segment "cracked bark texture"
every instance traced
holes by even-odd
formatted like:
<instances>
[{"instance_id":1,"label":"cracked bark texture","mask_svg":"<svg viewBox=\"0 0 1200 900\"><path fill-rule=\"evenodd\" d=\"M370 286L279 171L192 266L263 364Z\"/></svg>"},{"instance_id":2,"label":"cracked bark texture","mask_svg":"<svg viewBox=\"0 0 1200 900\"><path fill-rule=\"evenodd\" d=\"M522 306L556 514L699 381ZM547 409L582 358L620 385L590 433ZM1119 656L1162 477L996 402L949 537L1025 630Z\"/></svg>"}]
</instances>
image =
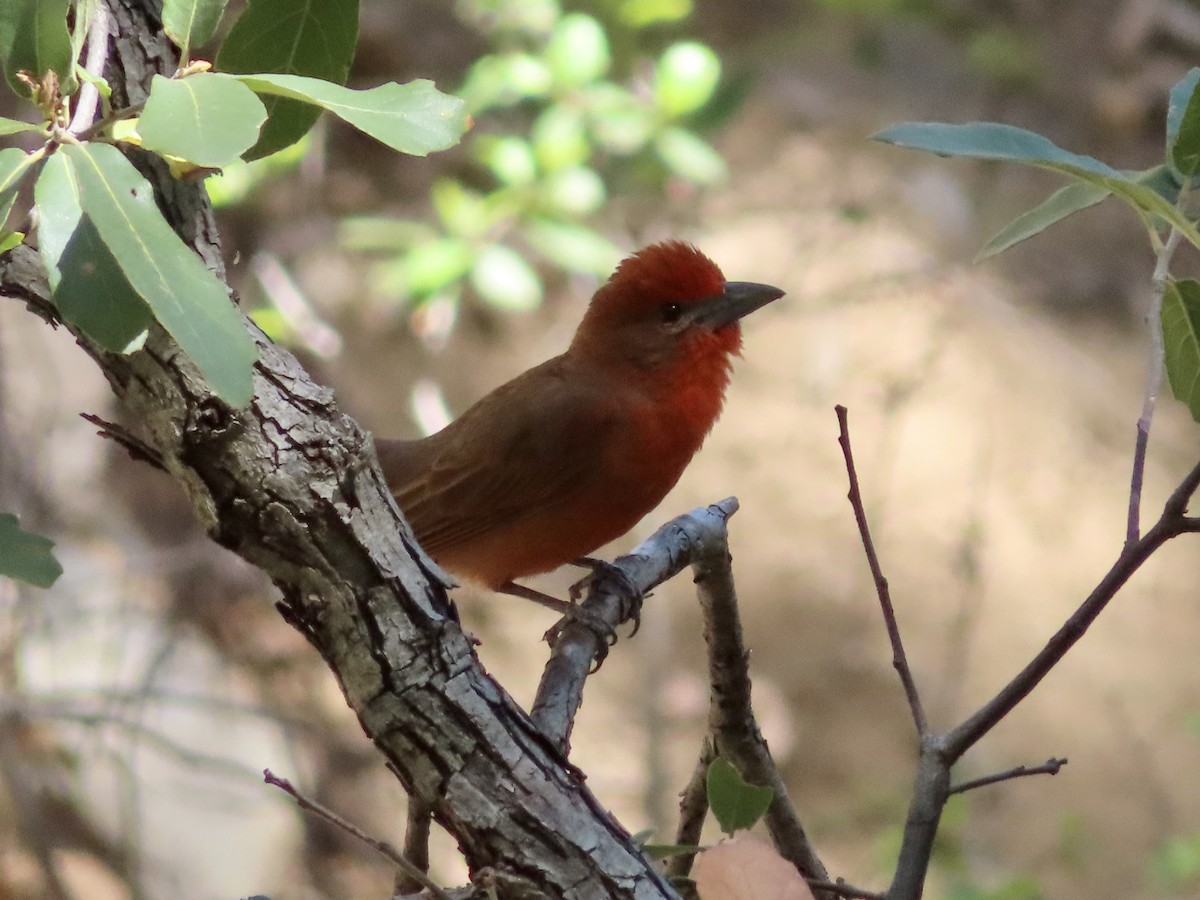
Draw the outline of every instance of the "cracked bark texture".
<instances>
[{"instance_id":1,"label":"cracked bark texture","mask_svg":"<svg viewBox=\"0 0 1200 900\"><path fill-rule=\"evenodd\" d=\"M151 450L185 490L212 538L267 572L282 593L279 610L324 657L365 730L410 794L429 806L438 822L455 836L473 874L489 868L500 897L666 898L677 896L585 786L580 776L480 666L446 598L443 577L416 546L375 466L368 435L336 407L330 390L314 383L292 355L270 343L247 319L259 347L254 399L247 409L233 410L214 397L172 340L156 328L142 350L129 357L107 353L76 333L79 344L98 363L127 414L132 436ZM150 0L104 0L114 15L107 76L114 88L114 105L143 98L152 73L173 71L175 55L160 30L158 5ZM132 160L154 185L165 216L213 270L222 272L216 228L202 187L172 180L157 160L133 152ZM53 323L54 313L38 254L24 245L0 257L0 291Z\"/></svg>"}]
</instances>

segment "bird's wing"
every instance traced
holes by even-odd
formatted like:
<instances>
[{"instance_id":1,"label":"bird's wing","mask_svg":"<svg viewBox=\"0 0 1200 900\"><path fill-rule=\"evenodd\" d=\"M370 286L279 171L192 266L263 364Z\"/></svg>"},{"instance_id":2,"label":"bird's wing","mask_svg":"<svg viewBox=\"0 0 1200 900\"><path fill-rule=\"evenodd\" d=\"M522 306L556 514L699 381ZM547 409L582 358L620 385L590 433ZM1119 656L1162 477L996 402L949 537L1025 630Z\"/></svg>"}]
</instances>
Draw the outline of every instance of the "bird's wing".
<instances>
[{"instance_id":1,"label":"bird's wing","mask_svg":"<svg viewBox=\"0 0 1200 900\"><path fill-rule=\"evenodd\" d=\"M389 473L389 485L422 546L433 556L566 501L583 490L600 465L605 448L621 421L603 395L564 378L554 359L500 387L437 436L409 445L410 471Z\"/></svg>"}]
</instances>

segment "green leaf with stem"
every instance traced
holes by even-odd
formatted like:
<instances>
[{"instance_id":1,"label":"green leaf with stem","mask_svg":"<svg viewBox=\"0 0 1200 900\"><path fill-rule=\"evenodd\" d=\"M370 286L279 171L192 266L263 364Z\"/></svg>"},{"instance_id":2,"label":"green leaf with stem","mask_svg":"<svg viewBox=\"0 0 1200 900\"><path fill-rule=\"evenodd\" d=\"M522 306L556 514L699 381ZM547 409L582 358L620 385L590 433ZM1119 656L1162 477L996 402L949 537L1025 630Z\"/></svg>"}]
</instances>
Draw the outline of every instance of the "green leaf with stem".
<instances>
[{"instance_id":1,"label":"green leaf with stem","mask_svg":"<svg viewBox=\"0 0 1200 900\"><path fill-rule=\"evenodd\" d=\"M221 283L173 231L160 214L151 187L115 147L103 144L62 146L74 166L79 185L82 214L94 223L96 231L132 286L207 379L216 393L233 406L243 406L253 397L252 365L258 354L241 315Z\"/></svg>"},{"instance_id":2,"label":"green leaf with stem","mask_svg":"<svg viewBox=\"0 0 1200 900\"><path fill-rule=\"evenodd\" d=\"M1142 215L1161 218L1177 228L1185 239L1200 249L1200 233L1186 216L1151 187L1139 182L1136 176L1121 172L1094 158L1065 151L1043 136L1023 129L1001 124L976 122L963 125L939 123L904 123L887 128L875 135L874 139L902 147L921 150L939 155L1012 162L1048 169L1107 190L1124 200Z\"/></svg>"},{"instance_id":3,"label":"green leaf with stem","mask_svg":"<svg viewBox=\"0 0 1200 900\"><path fill-rule=\"evenodd\" d=\"M1047 228L1074 213L1098 204L1111 195L1111 190L1090 183L1076 182L1061 188L1040 204L1024 213L989 240L977 255L976 262L998 254L1016 244L1038 234Z\"/></svg>"},{"instance_id":4,"label":"green leaf with stem","mask_svg":"<svg viewBox=\"0 0 1200 900\"><path fill-rule=\"evenodd\" d=\"M1167 377L1175 397L1187 406L1194 419L1200 422L1200 282L1190 279L1168 282L1163 297L1161 319Z\"/></svg>"},{"instance_id":5,"label":"green leaf with stem","mask_svg":"<svg viewBox=\"0 0 1200 900\"><path fill-rule=\"evenodd\" d=\"M231 73L277 73L311 77L338 85L345 83L355 51L358 32L358 0L252 0L223 41L216 62L220 70ZM266 103L269 118L256 145L246 155L246 159L255 159L283 149L298 140L311 128L319 114L304 97L292 98L283 93L274 93Z\"/></svg>"},{"instance_id":6,"label":"green leaf with stem","mask_svg":"<svg viewBox=\"0 0 1200 900\"><path fill-rule=\"evenodd\" d=\"M1168 113L1168 161L1186 180L1200 174L1200 92L1196 89L1200 79L1200 69L1193 69L1170 93Z\"/></svg>"},{"instance_id":7,"label":"green leaf with stem","mask_svg":"<svg viewBox=\"0 0 1200 900\"><path fill-rule=\"evenodd\" d=\"M716 757L708 768L706 783L708 803L723 832L730 835L736 831L750 828L764 815L774 798L774 792L771 788L752 785L746 782L730 762L721 757Z\"/></svg>"},{"instance_id":8,"label":"green leaf with stem","mask_svg":"<svg viewBox=\"0 0 1200 900\"><path fill-rule=\"evenodd\" d=\"M0 117L0 137L17 133L43 131L43 126L9 118Z\"/></svg>"},{"instance_id":9,"label":"green leaf with stem","mask_svg":"<svg viewBox=\"0 0 1200 900\"><path fill-rule=\"evenodd\" d=\"M163 28L168 37L181 49L181 63L187 64L193 49L208 42L215 33L228 0L164 0L162 15Z\"/></svg>"},{"instance_id":10,"label":"green leaf with stem","mask_svg":"<svg viewBox=\"0 0 1200 900\"><path fill-rule=\"evenodd\" d=\"M430 81L421 79L404 84L388 83L366 90L352 90L320 79L291 75L257 73L235 76L258 94L290 98L328 110L360 130L399 152L421 156L453 146L467 128L462 100L439 92Z\"/></svg>"},{"instance_id":11,"label":"green leaf with stem","mask_svg":"<svg viewBox=\"0 0 1200 900\"><path fill-rule=\"evenodd\" d=\"M0 575L17 579L39 587L49 588L63 572L62 567L52 553L54 542L40 535L22 530L16 517L8 513L0 513Z\"/></svg>"},{"instance_id":12,"label":"green leaf with stem","mask_svg":"<svg viewBox=\"0 0 1200 900\"><path fill-rule=\"evenodd\" d=\"M66 153L56 152L48 159L35 184L34 199L39 219L39 251L45 265L54 303L62 317L109 351L120 353L141 345L153 318L149 309L131 285L97 231L94 223L83 214L80 185L74 162Z\"/></svg>"},{"instance_id":13,"label":"green leaf with stem","mask_svg":"<svg viewBox=\"0 0 1200 900\"><path fill-rule=\"evenodd\" d=\"M173 79L157 75L153 77L150 93L138 122L138 131L144 147L160 154L178 157L200 166L218 168L230 164L256 143L267 113L263 104L254 92L231 76L212 73L198 73L185 78Z\"/></svg>"}]
</instances>

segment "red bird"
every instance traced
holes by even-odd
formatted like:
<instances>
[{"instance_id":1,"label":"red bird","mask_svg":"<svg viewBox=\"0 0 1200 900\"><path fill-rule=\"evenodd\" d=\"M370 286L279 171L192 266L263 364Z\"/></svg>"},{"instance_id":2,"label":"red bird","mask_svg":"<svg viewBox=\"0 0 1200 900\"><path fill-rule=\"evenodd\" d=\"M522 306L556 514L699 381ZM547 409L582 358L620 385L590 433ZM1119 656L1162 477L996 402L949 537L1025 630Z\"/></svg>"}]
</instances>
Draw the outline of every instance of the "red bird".
<instances>
[{"instance_id":1,"label":"red bird","mask_svg":"<svg viewBox=\"0 0 1200 900\"><path fill-rule=\"evenodd\" d=\"M493 589L526 596L536 593L513 582L517 578L545 572L578 559L626 533L669 493L720 415L734 355L741 355L740 318L784 295L769 285L726 281L719 267L689 243L669 241L649 246L623 261L593 298L567 351L529 370L488 394L440 432L420 440L379 440L376 447L389 486L423 548L448 572Z\"/></svg>"}]
</instances>

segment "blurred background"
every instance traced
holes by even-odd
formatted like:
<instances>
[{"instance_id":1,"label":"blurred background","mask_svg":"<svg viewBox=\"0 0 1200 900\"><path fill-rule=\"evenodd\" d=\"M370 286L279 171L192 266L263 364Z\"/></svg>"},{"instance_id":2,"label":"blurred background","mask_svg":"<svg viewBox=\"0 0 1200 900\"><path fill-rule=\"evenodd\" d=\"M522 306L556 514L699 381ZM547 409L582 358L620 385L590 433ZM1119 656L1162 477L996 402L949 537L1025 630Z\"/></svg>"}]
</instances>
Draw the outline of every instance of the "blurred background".
<instances>
[{"instance_id":1,"label":"blurred background","mask_svg":"<svg viewBox=\"0 0 1200 900\"><path fill-rule=\"evenodd\" d=\"M409 0L364 0L353 86L425 76L467 99L476 124L459 148L425 159L403 158L326 119L299 149L211 178L232 282L265 330L295 351L366 427L384 436L416 435L459 413L491 387L564 348L591 292L623 254L665 236L695 241L733 279L776 283L789 295L750 320L723 419L664 506L610 553L623 552L671 516L734 493L742 501L730 534L760 717L812 839L832 873L882 891L897 851L916 757L912 729L848 503L833 404L847 404L868 509L916 674L936 725L950 726L989 697L1039 649L1117 557L1123 538L1131 453L1142 394L1152 255L1136 217L1110 201L981 266L970 262L991 234L1060 185L1046 172L930 158L868 142L874 131L901 120L999 121L1040 131L1062 146L1132 170L1161 162L1167 91L1200 56L1200 4L1189 0L1058 0L768 0L738 5L709 0ZM266 766L380 838L402 842L405 801L314 652L272 609L273 589L258 572L206 540L176 484L100 440L79 412L119 419L103 379L65 333L0 303L0 507L54 540L66 574L48 591L0 583L0 897L360 898L390 896L390 866L351 838L299 813L260 777ZM1012 782L955 798L944 820L927 895L933 898L1188 898L1200 895L1200 623L1195 539L1182 538L1152 559L1051 677L961 764L959 779L1068 756L1061 774ZM702 635L688 578L676 579L647 601L641 634L620 643L587 690L572 757L625 826L671 839L676 796L694 765L707 706ZM532 699L552 618L531 604L463 589L454 595L486 666L524 705ZM1187 411L1164 399L1152 434L1144 515L1152 519L1200 449ZM449 884L466 877L451 840L435 835L434 877ZM538 583L560 591L575 572Z\"/></svg>"}]
</instances>

